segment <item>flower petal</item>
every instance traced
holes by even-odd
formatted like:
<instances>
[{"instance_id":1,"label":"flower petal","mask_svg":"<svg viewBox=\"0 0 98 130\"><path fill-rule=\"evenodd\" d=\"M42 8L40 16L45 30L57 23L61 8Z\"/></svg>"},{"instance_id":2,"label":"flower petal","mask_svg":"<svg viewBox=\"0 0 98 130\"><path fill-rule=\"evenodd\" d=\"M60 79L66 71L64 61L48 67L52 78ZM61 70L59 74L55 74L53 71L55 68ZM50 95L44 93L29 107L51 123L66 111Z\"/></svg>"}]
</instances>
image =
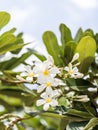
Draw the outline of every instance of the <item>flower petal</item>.
<instances>
[{"instance_id":1,"label":"flower petal","mask_svg":"<svg viewBox=\"0 0 98 130\"><path fill-rule=\"evenodd\" d=\"M53 84L53 86L64 85L66 84L64 83L63 82L63 81L57 78L55 78Z\"/></svg>"},{"instance_id":2,"label":"flower petal","mask_svg":"<svg viewBox=\"0 0 98 130\"><path fill-rule=\"evenodd\" d=\"M39 86L38 85L37 92L38 93L42 92L45 88L46 86L43 84Z\"/></svg>"},{"instance_id":3,"label":"flower petal","mask_svg":"<svg viewBox=\"0 0 98 130\"><path fill-rule=\"evenodd\" d=\"M33 78L31 77L26 77L26 81L28 82L32 82L33 80Z\"/></svg>"},{"instance_id":4,"label":"flower petal","mask_svg":"<svg viewBox=\"0 0 98 130\"><path fill-rule=\"evenodd\" d=\"M50 103L51 107L52 105L53 107L58 105L58 104L57 100L53 99L52 98L52 102Z\"/></svg>"},{"instance_id":5,"label":"flower petal","mask_svg":"<svg viewBox=\"0 0 98 130\"><path fill-rule=\"evenodd\" d=\"M47 99L48 97L47 93L45 92L40 95L40 97L44 98L42 99Z\"/></svg>"},{"instance_id":6,"label":"flower petal","mask_svg":"<svg viewBox=\"0 0 98 130\"><path fill-rule=\"evenodd\" d=\"M76 67L73 68L74 73L78 73L78 68Z\"/></svg>"},{"instance_id":7,"label":"flower petal","mask_svg":"<svg viewBox=\"0 0 98 130\"><path fill-rule=\"evenodd\" d=\"M69 72L69 67L67 66L63 69L68 72Z\"/></svg>"},{"instance_id":8,"label":"flower petal","mask_svg":"<svg viewBox=\"0 0 98 130\"><path fill-rule=\"evenodd\" d=\"M53 91L51 87L48 87L46 90L46 94L49 96L53 95Z\"/></svg>"},{"instance_id":9,"label":"flower petal","mask_svg":"<svg viewBox=\"0 0 98 130\"><path fill-rule=\"evenodd\" d=\"M45 104L45 100L43 99L39 99L38 101L37 99L36 105L39 106Z\"/></svg>"},{"instance_id":10,"label":"flower petal","mask_svg":"<svg viewBox=\"0 0 98 130\"><path fill-rule=\"evenodd\" d=\"M45 103L47 104L44 104L43 108L46 112L49 108L49 103Z\"/></svg>"},{"instance_id":11,"label":"flower petal","mask_svg":"<svg viewBox=\"0 0 98 130\"><path fill-rule=\"evenodd\" d=\"M58 68L54 66L54 68L53 66L50 70L50 73L54 76L59 73L60 73L59 69Z\"/></svg>"}]
</instances>

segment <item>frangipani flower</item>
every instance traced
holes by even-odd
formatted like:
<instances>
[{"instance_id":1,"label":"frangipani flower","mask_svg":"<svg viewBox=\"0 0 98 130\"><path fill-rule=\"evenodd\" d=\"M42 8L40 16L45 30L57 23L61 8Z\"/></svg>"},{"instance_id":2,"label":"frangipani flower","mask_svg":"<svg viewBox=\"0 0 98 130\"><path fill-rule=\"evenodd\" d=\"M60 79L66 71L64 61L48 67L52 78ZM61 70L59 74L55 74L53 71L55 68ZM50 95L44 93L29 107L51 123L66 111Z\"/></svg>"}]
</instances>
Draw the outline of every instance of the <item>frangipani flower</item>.
<instances>
[{"instance_id":1,"label":"frangipani flower","mask_svg":"<svg viewBox=\"0 0 98 130\"><path fill-rule=\"evenodd\" d=\"M39 61L41 62L37 62L36 61L35 66L33 70L37 75L38 73L37 82L41 84L41 83L45 82L43 81L52 77L55 77L59 72L60 74L59 68L57 68L54 64L52 57L48 56L50 57L45 61L43 62Z\"/></svg>"},{"instance_id":2,"label":"frangipani flower","mask_svg":"<svg viewBox=\"0 0 98 130\"><path fill-rule=\"evenodd\" d=\"M60 85L66 85L62 82L63 81L57 78L49 77L51 78L48 78L45 80L44 81L41 85L38 86L37 91L38 93L42 92L45 88L48 89L51 87L52 88L54 88Z\"/></svg>"},{"instance_id":3,"label":"frangipani flower","mask_svg":"<svg viewBox=\"0 0 98 130\"><path fill-rule=\"evenodd\" d=\"M72 77L70 78L76 78L74 79L78 78L82 78L83 76L83 74L79 72L77 67L75 66L74 68L70 62L68 65L69 66L67 66L63 69L68 72L67 75L68 76Z\"/></svg>"},{"instance_id":4,"label":"frangipani flower","mask_svg":"<svg viewBox=\"0 0 98 130\"><path fill-rule=\"evenodd\" d=\"M20 74L21 77L26 77L25 81L26 80L28 82L32 82L34 77L37 77L37 74L35 74L32 68L30 68L32 67L28 65L26 66L25 67L25 71Z\"/></svg>"},{"instance_id":5,"label":"frangipani flower","mask_svg":"<svg viewBox=\"0 0 98 130\"><path fill-rule=\"evenodd\" d=\"M46 112L48 110L50 106L54 107L58 105L57 99L56 98L58 94L58 93L55 89L54 91L50 88L51 89L46 89L46 92L42 93L41 95L41 99L37 100L37 104L36 102L37 106L43 105L43 108Z\"/></svg>"}]
</instances>

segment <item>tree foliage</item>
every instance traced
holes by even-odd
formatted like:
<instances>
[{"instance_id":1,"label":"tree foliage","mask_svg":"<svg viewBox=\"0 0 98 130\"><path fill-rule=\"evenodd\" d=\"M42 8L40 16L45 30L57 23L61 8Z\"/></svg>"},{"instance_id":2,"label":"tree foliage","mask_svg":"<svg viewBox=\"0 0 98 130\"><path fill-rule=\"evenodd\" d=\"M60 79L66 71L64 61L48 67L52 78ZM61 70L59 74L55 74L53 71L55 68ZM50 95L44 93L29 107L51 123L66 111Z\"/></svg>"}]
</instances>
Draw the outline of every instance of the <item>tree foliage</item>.
<instances>
[{"instance_id":1,"label":"tree foliage","mask_svg":"<svg viewBox=\"0 0 98 130\"><path fill-rule=\"evenodd\" d=\"M48 53L50 55L53 57L54 63L62 72L61 75L56 76L66 84L66 86L62 88L60 84L59 87L64 92L59 97L58 102L60 103L54 109L50 108L50 109L46 111L41 107L36 106L36 101L40 98L40 94L36 92L36 88L39 84L36 83L36 76L32 82L27 82L26 77L21 77L21 81L17 78L21 73L21 71L13 71L22 64L29 65L24 61L33 54L41 61L44 62L47 58L32 48L28 48L25 53L18 57L13 57L9 59L4 60L5 55L9 52L14 55L19 55L21 52L24 46L28 45L28 43L24 43L23 33L15 34L16 28L13 28L7 31L0 35L0 57L4 61L0 60L0 129L3 130L12 130L10 129L25 130L31 128L31 129L42 130L91 130L97 130L98 128L98 69L98 33L94 34L93 29L88 29L84 31L80 28L77 32L75 38L72 37L71 31L66 25L62 23L59 28L61 35L61 43L59 43L57 38L53 31L47 31L43 33L42 39ZM63 68L70 65L73 61L72 60L76 53L78 53L80 57L75 60L75 66L78 62L77 69L85 76L82 78L70 77L71 71L68 76ZM0 29L2 29L9 23L10 19L10 14L6 12L0 12ZM32 86L35 87L33 90ZM66 88L67 85L68 91Z\"/></svg>"}]
</instances>

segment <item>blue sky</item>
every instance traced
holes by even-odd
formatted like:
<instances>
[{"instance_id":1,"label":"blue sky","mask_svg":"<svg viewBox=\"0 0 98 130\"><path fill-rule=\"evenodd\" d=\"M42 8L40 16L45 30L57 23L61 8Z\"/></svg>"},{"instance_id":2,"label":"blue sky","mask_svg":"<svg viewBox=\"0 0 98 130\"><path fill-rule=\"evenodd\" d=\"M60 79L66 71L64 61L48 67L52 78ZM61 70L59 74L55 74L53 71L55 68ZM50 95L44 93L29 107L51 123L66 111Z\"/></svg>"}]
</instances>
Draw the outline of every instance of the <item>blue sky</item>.
<instances>
[{"instance_id":1,"label":"blue sky","mask_svg":"<svg viewBox=\"0 0 98 130\"><path fill-rule=\"evenodd\" d=\"M73 37L80 26L81 28L82 26L83 30L84 30L88 28L92 28L95 32L98 32L98 17L97 19L98 13L98 1L96 0L0 0L0 8L1 12L3 10L8 11L11 15L11 20L9 24L4 28L5 30L15 27L17 28L17 32L24 32L24 38L26 42L33 41L33 40L36 41L36 48L43 52L42 45L42 36L43 32L47 30L51 30L56 33L56 34L59 40L60 38L59 27L60 23L64 23L71 29ZM33 48L33 43L32 46Z\"/></svg>"}]
</instances>

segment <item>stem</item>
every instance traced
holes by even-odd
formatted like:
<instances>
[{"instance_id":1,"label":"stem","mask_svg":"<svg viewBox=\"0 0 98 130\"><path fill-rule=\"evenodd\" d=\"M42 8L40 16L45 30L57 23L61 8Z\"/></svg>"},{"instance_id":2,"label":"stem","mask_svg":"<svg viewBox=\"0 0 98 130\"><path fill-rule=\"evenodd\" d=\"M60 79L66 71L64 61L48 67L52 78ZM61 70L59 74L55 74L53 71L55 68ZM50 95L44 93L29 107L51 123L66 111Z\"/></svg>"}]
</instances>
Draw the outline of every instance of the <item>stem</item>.
<instances>
[{"instance_id":1,"label":"stem","mask_svg":"<svg viewBox=\"0 0 98 130\"><path fill-rule=\"evenodd\" d=\"M12 127L20 121L25 120L32 118L31 116L23 118L20 117L16 115L10 114L6 114L0 117L0 121L10 118L14 118L16 119L12 121L7 125L9 126L6 126L5 130L10 130L8 129Z\"/></svg>"}]
</instances>

